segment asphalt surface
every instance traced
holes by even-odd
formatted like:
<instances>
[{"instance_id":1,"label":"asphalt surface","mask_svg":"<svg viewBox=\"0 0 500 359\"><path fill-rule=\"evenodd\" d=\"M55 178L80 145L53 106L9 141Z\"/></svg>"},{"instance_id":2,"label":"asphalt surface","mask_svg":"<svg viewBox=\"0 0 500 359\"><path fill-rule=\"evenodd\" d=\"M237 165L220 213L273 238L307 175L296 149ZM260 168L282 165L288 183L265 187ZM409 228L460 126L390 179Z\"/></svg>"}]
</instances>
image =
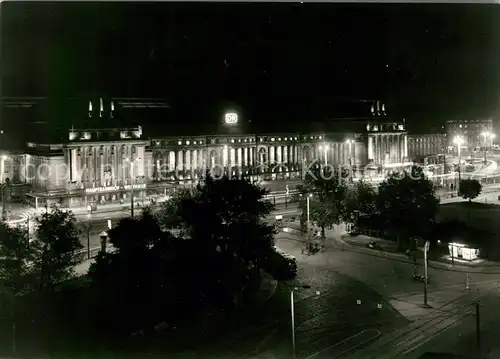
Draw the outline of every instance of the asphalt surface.
<instances>
[{"instance_id":1,"label":"asphalt surface","mask_svg":"<svg viewBox=\"0 0 500 359\"><path fill-rule=\"evenodd\" d=\"M298 257L299 271L297 281L280 284L276 293L261 316L245 325L245 329L203 348L189 353L183 353L178 357L189 358L202 355L211 358L275 358L292 357L292 333L290 303L290 290L294 287L295 305L296 358L320 357L346 354L352 350L377 338L383 334L405 325L409 321L402 316L376 291L355 278L331 269L328 265L318 264L317 259L312 257L305 259ZM280 233L278 237L278 245L295 240L285 233Z\"/></svg>"}]
</instances>

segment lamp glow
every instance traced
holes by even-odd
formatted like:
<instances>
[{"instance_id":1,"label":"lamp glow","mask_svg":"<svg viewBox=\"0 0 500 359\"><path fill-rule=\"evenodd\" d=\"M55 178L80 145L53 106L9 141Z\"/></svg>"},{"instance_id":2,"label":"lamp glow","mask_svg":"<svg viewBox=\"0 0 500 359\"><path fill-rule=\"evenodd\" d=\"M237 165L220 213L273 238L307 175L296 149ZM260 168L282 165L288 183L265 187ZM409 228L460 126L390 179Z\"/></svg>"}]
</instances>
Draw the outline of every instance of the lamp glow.
<instances>
[{"instance_id":1,"label":"lamp glow","mask_svg":"<svg viewBox=\"0 0 500 359\"><path fill-rule=\"evenodd\" d=\"M238 114L234 112L230 112L225 114L225 123L228 124L236 124L238 121Z\"/></svg>"}]
</instances>

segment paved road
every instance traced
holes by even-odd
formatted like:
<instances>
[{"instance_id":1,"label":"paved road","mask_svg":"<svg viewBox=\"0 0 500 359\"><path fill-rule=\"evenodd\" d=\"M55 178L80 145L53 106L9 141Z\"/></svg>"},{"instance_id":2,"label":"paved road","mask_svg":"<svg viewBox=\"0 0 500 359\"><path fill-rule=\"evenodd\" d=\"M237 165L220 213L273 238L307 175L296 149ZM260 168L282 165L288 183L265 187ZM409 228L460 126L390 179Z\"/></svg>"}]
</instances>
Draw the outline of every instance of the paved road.
<instances>
[{"instance_id":1,"label":"paved road","mask_svg":"<svg viewBox=\"0 0 500 359\"><path fill-rule=\"evenodd\" d=\"M382 295L391 304L401 310L413 323L392 333L382 333L381 338L364 350L351 356L357 359L393 358L406 357L415 350L422 347L422 351L410 358L416 358L425 351L430 351L425 344L428 340L459 320L474 309L469 305L474 302L474 296L486 294L480 299L484 306L484 315L488 316L490 311L496 310L495 306L499 298L497 292L500 288L500 274L469 274L470 282L470 290L465 289L464 273L448 270L430 269L429 274L432 280L429 286L429 303L438 310L431 312L414 304L423 304L422 293L422 284L409 280L414 267L409 262L377 257L361 253L352 252L346 249L342 250L331 246L323 256L323 263L328 263L328 270L335 270L339 272L361 280ZM297 250L300 246L293 245L293 239L281 236L277 246L299 256ZM319 358L336 358L340 355L332 348L317 356ZM316 261L316 273L320 272L323 265L320 256L315 258L309 257L311 261ZM351 343L354 348L363 341L361 337L351 339ZM488 346L494 345L494 341L490 340ZM454 331L456 337L461 331ZM443 339L441 344L446 343ZM468 311L464 311L465 306Z\"/></svg>"},{"instance_id":2,"label":"paved road","mask_svg":"<svg viewBox=\"0 0 500 359\"><path fill-rule=\"evenodd\" d=\"M477 342L476 317L473 313L464 318L451 327L430 338L427 342L417 344L405 357L409 359L417 359L424 353L428 352L441 353L450 353L472 357L476 357L475 355L478 351ZM498 326L500 322L500 313L498 309L499 294L495 293L481 298L480 303L480 318L481 352L484 359L496 359L500 357L500 346L498 342Z\"/></svg>"},{"instance_id":3,"label":"paved road","mask_svg":"<svg viewBox=\"0 0 500 359\"><path fill-rule=\"evenodd\" d=\"M277 293L272 299L263 317L252 323L247 324L243 333L236 333L229 338L215 342L208 347L201 348L198 352L210 358L279 358L292 356L290 301L290 288L298 284L295 297L296 353L298 358L309 358L326 349L341 354L362 342L366 342L407 323L406 319L394 310L382 296L368 286L355 279L327 268L317 266L315 262L299 258L299 274L296 282L280 285ZM182 353L182 357L196 357L196 352ZM308 289L301 288L302 285L309 285ZM287 234L277 235L280 239Z\"/></svg>"}]
</instances>

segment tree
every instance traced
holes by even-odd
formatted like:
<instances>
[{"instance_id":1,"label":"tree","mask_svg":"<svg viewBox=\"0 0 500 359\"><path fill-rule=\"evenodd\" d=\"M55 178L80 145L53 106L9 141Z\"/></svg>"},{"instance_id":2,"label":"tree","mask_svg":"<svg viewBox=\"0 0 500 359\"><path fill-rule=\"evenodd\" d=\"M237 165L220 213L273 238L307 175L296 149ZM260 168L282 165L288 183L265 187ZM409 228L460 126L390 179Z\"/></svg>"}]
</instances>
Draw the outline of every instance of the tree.
<instances>
[{"instance_id":1,"label":"tree","mask_svg":"<svg viewBox=\"0 0 500 359\"><path fill-rule=\"evenodd\" d=\"M395 234L398 242L398 248L401 249L402 245L401 238L408 243L412 238L425 238L430 231L436 215L439 202L435 195L434 187L431 181L424 176L422 168L418 166L412 166L410 170L391 174L379 185L377 199L377 206L380 217L387 229Z\"/></svg>"},{"instance_id":2,"label":"tree","mask_svg":"<svg viewBox=\"0 0 500 359\"><path fill-rule=\"evenodd\" d=\"M346 222L355 223L355 215L356 211L359 216L370 217L376 213L376 202L377 194L374 188L370 183L360 180L354 184L354 186L350 187L347 192L345 208L343 215L344 221Z\"/></svg>"},{"instance_id":3,"label":"tree","mask_svg":"<svg viewBox=\"0 0 500 359\"><path fill-rule=\"evenodd\" d=\"M78 264L83 260L82 245L80 241L80 231L77 226L77 221L73 213L60 210L57 206L52 206L51 211L44 213L41 217L37 218L36 239L33 244L40 249L40 254L36 256L34 263L34 267L38 274L38 281L40 290L46 289L51 290L57 284L74 276L74 266Z\"/></svg>"},{"instance_id":4,"label":"tree","mask_svg":"<svg viewBox=\"0 0 500 359\"><path fill-rule=\"evenodd\" d=\"M321 229L323 238L325 238L325 229L331 228L342 220L346 197L348 192L348 188L343 176L337 173L325 172L323 169L317 168L312 170L304 177L304 183L297 187L298 193L294 200L299 202L299 209L301 213L301 221L307 220L307 198L309 195L309 214L310 222Z\"/></svg>"},{"instance_id":5,"label":"tree","mask_svg":"<svg viewBox=\"0 0 500 359\"><path fill-rule=\"evenodd\" d=\"M182 219L183 226L191 238L205 241L222 253L236 255L251 266L258 266L261 259L261 255L274 244L275 227L269 224L264 220L274 211L274 205L263 198L269 193L264 189L245 180L224 178L215 179L208 174L193 192L181 200L176 214Z\"/></svg>"},{"instance_id":6,"label":"tree","mask_svg":"<svg viewBox=\"0 0 500 359\"><path fill-rule=\"evenodd\" d=\"M196 319L204 312L218 310L230 311L245 296L260 277L261 262L272 249L274 237L274 227L263 221L274 207L264 199L266 191L245 181L225 178L217 180L208 176L192 191L180 191L170 206L164 206L156 217L148 212L137 218L122 219L109 233L110 240L117 249L116 253L101 253L89 271L97 308L93 312L101 330L107 329L107 334L114 333L125 335L138 330L147 330L164 321L170 326L183 326L186 321ZM177 239L168 231L161 231L161 224L172 223L168 216L174 216L176 225L185 229L186 235ZM131 306L138 309L130 314ZM123 323L124 313L128 319Z\"/></svg>"},{"instance_id":7,"label":"tree","mask_svg":"<svg viewBox=\"0 0 500 359\"><path fill-rule=\"evenodd\" d=\"M0 224L0 313L4 318L4 324L7 317L12 326L13 339L12 346L15 353L15 332L17 322L22 311L20 307L20 297L33 289L33 281L35 272L33 266L33 261L38 251L35 245L30 246L28 234L23 228L15 227L11 227L3 221Z\"/></svg>"},{"instance_id":8,"label":"tree","mask_svg":"<svg viewBox=\"0 0 500 359\"><path fill-rule=\"evenodd\" d=\"M482 190L482 186L480 182L478 180L472 179L464 179L460 181L459 186L459 194L462 198L467 199L471 202L473 198L474 199L478 197Z\"/></svg>"},{"instance_id":9,"label":"tree","mask_svg":"<svg viewBox=\"0 0 500 359\"><path fill-rule=\"evenodd\" d=\"M180 210L181 206L192 197L192 193L191 189L185 188L179 188L170 198L170 199L162 203L160 209L158 216L157 214L158 221L163 231L164 230L170 231L176 229L180 230L181 237L186 230L186 228L182 228L185 224L182 217L180 215Z\"/></svg>"},{"instance_id":10,"label":"tree","mask_svg":"<svg viewBox=\"0 0 500 359\"><path fill-rule=\"evenodd\" d=\"M3 288L15 296L20 295L32 289L31 285L33 281L34 269L32 264L38 252L36 244L30 245L28 235L23 229L15 227L15 228L10 227L4 222L0 222L0 283Z\"/></svg>"}]
</instances>

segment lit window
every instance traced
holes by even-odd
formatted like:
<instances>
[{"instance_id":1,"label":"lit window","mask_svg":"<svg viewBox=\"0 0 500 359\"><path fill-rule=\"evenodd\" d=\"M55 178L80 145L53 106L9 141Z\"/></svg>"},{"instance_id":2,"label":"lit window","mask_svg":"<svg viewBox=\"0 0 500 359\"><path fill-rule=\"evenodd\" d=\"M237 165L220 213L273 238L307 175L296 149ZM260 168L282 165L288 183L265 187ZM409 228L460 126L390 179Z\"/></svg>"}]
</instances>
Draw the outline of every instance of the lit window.
<instances>
[{"instance_id":1,"label":"lit window","mask_svg":"<svg viewBox=\"0 0 500 359\"><path fill-rule=\"evenodd\" d=\"M281 141L281 138L278 138L278 141Z\"/></svg>"},{"instance_id":2,"label":"lit window","mask_svg":"<svg viewBox=\"0 0 500 359\"><path fill-rule=\"evenodd\" d=\"M178 141L178 145L182 145L182 141Z\"/></svg>"},{"instance_id":3,"label":"lit window","mask_svg":"<svg viewBox=\"0 0 500 359\"><path fill-rule=\"evenodd\" d=\"M288 139L286 136L284 140L287 141Z\"/></svg>"},{"instance_id":4,"label":"lit window","mask_svg":"<svg viewBox=\"0 0 500 359\"><path fill-rule=\"evenodd\" d=\"M322 136L319 136L320 141L322 138Z\"/></svg>"},{"instance_id":5,"label":"lit window","mask_svg":"<svg viewBox=\"0 0 500 359\"><path fill-rule=\"evenodd\" d=\"M231 143L234 143L234 139L231 139Z\"/></svg>"},{"instance_id":6,"label":"lit window","mask_svg":"<svg viewBox=\"0 0 500 359\"><path fill-rule=\"evenodd\" d=\"M194 143L195 146L197 143L197 141L192 142Z\"/></svg>"},{"instance_id":7,"label":"lit window","mask_svg":"<svg viewBox=\"0 0 500 359\"><path fill-rule=\"evenodd\" d=\"M187 142L186 140L186 144L189 145L190 143L189 139Z\"/></svg>"},{"instance_id":8,"label":"lit window","mask_svg":"<svg viewBox=\"0 0 500 359\"><path fill-rule=\"evenodd\" d=\"M274 141L275 139L276 138L271 138L271 141Z\"/></svg>"}]
</instances>

